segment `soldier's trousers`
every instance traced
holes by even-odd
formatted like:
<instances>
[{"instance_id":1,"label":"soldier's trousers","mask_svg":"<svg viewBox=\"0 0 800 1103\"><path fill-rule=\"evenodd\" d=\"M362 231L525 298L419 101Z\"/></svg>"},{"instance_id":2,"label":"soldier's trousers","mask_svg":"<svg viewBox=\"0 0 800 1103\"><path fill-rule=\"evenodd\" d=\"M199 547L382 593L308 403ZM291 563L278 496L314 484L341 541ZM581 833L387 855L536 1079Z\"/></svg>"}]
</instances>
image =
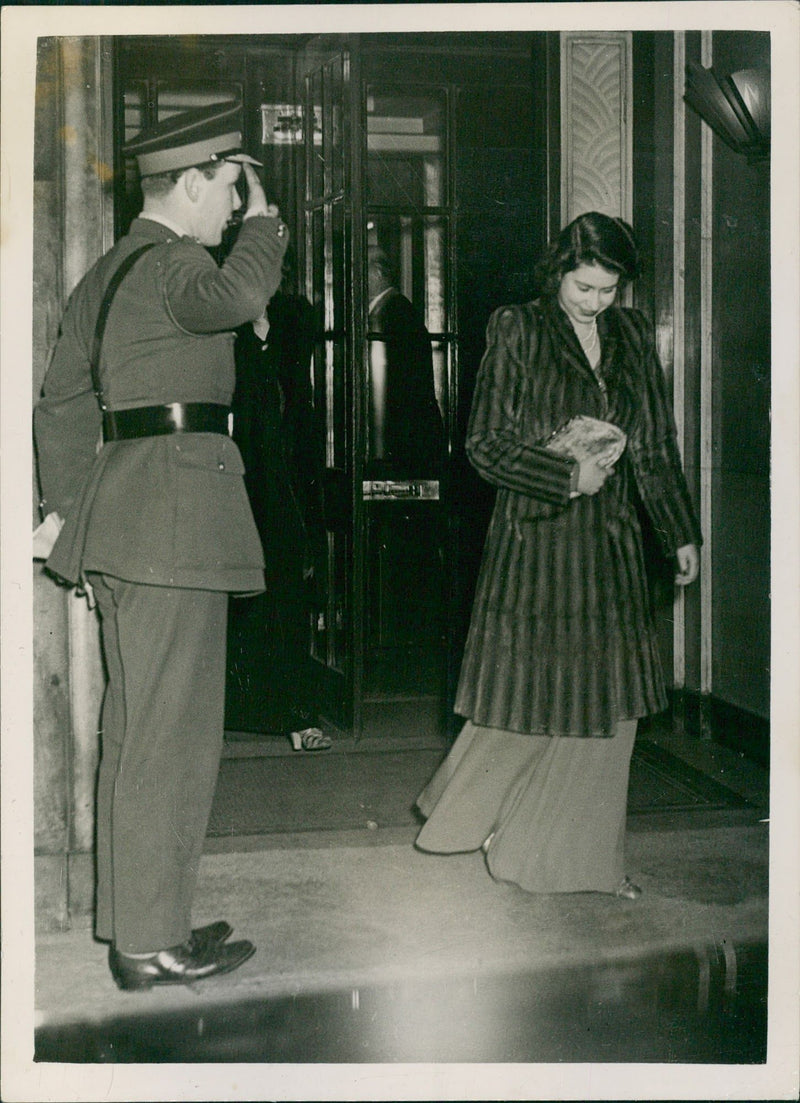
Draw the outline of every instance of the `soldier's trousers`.
<instances>
[{"instance_id":1,"label":"soldier's trousers","mask_svg":"<svg viewBox=\"0 0 800 1103\"><path fill-rule=\"evenodd\" d=\"M97 868L96 935L124 952L145 952L177 945L189 937L195 883L217 777L223 741L227 593L141 585L98 574L90 574L102 621L102 636L108 679L102 717L102 748L97 791Z\"/></svg>"}]
</instances>

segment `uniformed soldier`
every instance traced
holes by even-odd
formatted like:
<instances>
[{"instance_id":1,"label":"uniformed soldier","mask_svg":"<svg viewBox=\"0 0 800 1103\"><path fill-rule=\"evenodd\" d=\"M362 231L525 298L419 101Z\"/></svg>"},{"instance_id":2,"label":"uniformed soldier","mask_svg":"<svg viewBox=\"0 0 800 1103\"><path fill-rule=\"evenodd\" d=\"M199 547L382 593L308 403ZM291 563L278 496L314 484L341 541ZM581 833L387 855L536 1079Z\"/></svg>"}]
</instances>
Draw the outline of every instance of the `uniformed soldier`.
<instances>
[{"instance_id":1,"label":"uniformed soldier","mask_svg":"<svg viewBox=\"0 0 800 1103\"><path fill-rule=\"evenodd\" d=\"M251 158L242 153L237 108L219 105L181 114L140 135L125 150L137 158L145 204L129 233L92 267L71 296L34 418L43 514L59 534L46 563L53 575L93 591L100 614L108 681L102 716L102 749L97 792L97 869L96 938L110 942L109 964L116 983L125 990L189 981L230 971L254 954L252 942L226 942L232 930L226 921L191 930L192 900L223 742L227 593L263 590L263 552L244 487L242 459L229 433L229 408L234 386L233 330L261 316L279 283L288 233L275 206L268 204ZM241 228L225 263L218 265L205 247L217 246L234 212L242 206L236 182L244 171L248 193Z\"/></svg>"}]
</instances>

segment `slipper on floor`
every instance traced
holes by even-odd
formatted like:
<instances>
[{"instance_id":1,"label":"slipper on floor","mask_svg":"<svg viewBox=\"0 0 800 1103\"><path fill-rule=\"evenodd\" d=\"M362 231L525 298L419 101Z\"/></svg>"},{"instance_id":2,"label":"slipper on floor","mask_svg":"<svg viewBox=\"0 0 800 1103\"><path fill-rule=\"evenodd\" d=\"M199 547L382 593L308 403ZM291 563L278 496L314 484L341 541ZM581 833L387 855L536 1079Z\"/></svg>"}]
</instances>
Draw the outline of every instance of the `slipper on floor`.
<instances>
[{"instance_id":1,"label":"slipper on floor","mask_svg":"<svg viewBox=\"0 0 800 1103\"><path fill-rule=\"evenodd\" d=\"M315 726L298 731L290 732L290 737L294 751L305 751L309 752L330 750L332 743L331 737Z\"/></svg>"}]
</instances>

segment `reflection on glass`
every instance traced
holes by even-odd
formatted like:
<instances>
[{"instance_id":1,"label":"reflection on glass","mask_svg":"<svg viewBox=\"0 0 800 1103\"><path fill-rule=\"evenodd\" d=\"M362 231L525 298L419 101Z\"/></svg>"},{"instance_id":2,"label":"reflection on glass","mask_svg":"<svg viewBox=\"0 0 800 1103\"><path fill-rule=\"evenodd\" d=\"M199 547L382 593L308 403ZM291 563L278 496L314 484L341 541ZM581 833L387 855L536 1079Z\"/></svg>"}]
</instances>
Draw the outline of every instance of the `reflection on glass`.
<instances>
[{"instance_id":1,"label":"reflection on glass","mask_svg":"<svg viewBox=\"0 0 800 1103\"><path fill-rule=\"evenodd\" d=\"M337 193L344 189L345 183L345 137L342 131L344 87L345 87L344 72L345 60L338 55L330 64L329 91L329 101L331 105L331 147L330 152L331 174L331 192Z\"/></svg>"},{"instance_id":2,"label":"reflection on glass","mask_svg":"<svg viewBox=\"0 0 800 1103\"><path fill-rule=\"evenodd\" d=\"M129 141L147 125L147 85L142 82L138 82L124 92L124 141ZM142 199L140 185L140 180L135 157L126 157L124 163L125 184L123 189L127 200L135 209L130 211L132 217L141 207Z\"/></svg>"},{"instance_id":3,"label":"reflection on glass","mask_svg":"<svg viewBox=\"0 0 800 1103\"><path fill-rule=\"evenodd\" d=\"M441 215L419 216L380 214L369 218L367 224L367 240L368 252L378 250L385 254L393 270L397 288L413 302L422 315L427 329L433 334L447 332L446 287L446 264L448 233L448 220Z\"/></svg>"},{"instance_id":4,"label":"reflection on glass","mask_svg":"<svg viewBox=\"0 0 800 1103\"><path fill-rule=\"evenodd\" d=\"M317 208L311 214L311 239L312 285L310 291L310 296L314 310L315 327L318 332L325 328L325 284L324 279L325 263L324 212L322 208Z\"/></svg>"},{"instance_id":5,"label":"reflection on glass","mask_svg":"<svg viewBox=\"0 0 800 1103\"><path fill-rule=\"evenodd\" d=\"M333 253L331 209L327 201L324 206L324 232L325 236L324 253L325 258L324 271L324 301L325 305L324 316L324 325L327 332L333 329L334 303L334 288Z\"/></svg>"},{"instance_id":6,"label":"reflection on glass","mask_svg":"<svg viewBox=\"0 0 800 1103\"><path fill-rule=\"evenodd\" d=\"M423 161L423 181L426 206L441 206L443 193L443 163L441 158L425 157Z\"/></svg>"},{"instance_id":7,"label":"reflection on glass","mask_svg":"<svg viewBox=\"0 0 800 1103\"><path fill-rule=\"evenodd\" d=\"M438 406L443 411L448 409L449 403L448 345L443 342L434 341L432 345L432 358L435 394Z\"/></svg>"},{"instance_id":8,"label":"reflection on glass","mask_svg":"<svg viewBox=\"0 0 800 1103\"><path fill-rule=\"evenodd\" d=\"M348 534L343 531L336 531L329 534L331 548L330 565L333 583L329 603L330 630L328 636L328 665L335 669L343 671L348 649L345 612L347 585L347 568L350 552Z\"/></svg>"},{"instance_id":9,"label":"reflection on glass","mask_svg":"<svg viewBox=\"0 0 800 1103\"><path fill-rule=\"evenodd\" d=\"M325 341L325 400L326 422L326 467L336 467L336 420L335 403L336 381L335 375L334 348L333 342Z\"/></svg>"},{"instance_id":10,"label":"reflection on glass","mask_svg":"<svg viewBox=\"0 0 800 1103\"><path fill-rule=\"evenodd\" d=\"M425 314L427 326L432 333L443 333L447 330L445 292L446 223L444 219L435 216L426 218L422 225L422 252L424 257L425 279L424 283L425 299Z\"/></svg>"},{"instance_id":11,"label":"reflection on glass","mask_svg":"<svg viewBox=\"0 0 800 1103\"><path fill-rule=\"evenodd\" d=\"M332 466L344 469L348 466L347 448L349 437L346 383L345 376L345 347L342 339L327 342L331 385L329 399L332 413L333 437L333 445Z\"/></svg>"},{"instance_id":12,"label":"reflection on glass","mask_svg":"<svg viewBox=\"0 0 800 1103\"><path fill-rule=\"evenodd\" d=\"M324 149L322 141L317 138L317 120L322 118L322 88L323 76L321 70L317 70L307 78L307 118L314 120L314 125L307 128L306 139L306 152L309 167L307 180L308 198L312 198L321 194L324 184Z\"/></svg>"},{"instance_id":13,"label":"reflection on glass","mask_svg":"<svg viewBox=\"0 0 800 1103\"><path fill-rule=\"evenodd\" d=\"M368 430L369 438L369 455L372 460L383 461L386 455L385 430L387 359L385 341L371 338L369 344L369 383L370 399L369 406L370 414Z\"/></svg>"},{"instance_id":14,"label":"reflection on glass","mask_svg":"<svg viewBox=\"0 0 800 1103\"><path fill-rule=\"evenodd\" d=\"M326 343L318 337L315 342L312 369L313 401L316 417L316 431L324 434L325 448L324 446L325 464L328 468L332 465L333 448L332 439L332 414L327 399L329 384L329 376Z\"/></svg>"},{"instance_id":15,"label":"reflection on glass","mask_svg":"<svg viewBox=\"0 0 800 1103\"><path fill-rule=\"evenodd\" d=\"M174 115L193 109L224 103L242 102L242 90L240 85L230 85L226 88L215 83L206 86L194 84L188 86L183 84L173 85L158 82L157 91L157 121L160 122Z\"/></svg>"},{"instance_id":16,"label":"reflection on glass","mask_svg":"<svg viewBox=\"0 0 800 1103\"><path fill-rule=\"evenodd\" d=\"M420 208L444 205L444 148L445 98L443 93L433 92L418 94L411 92L386 93L370 87L367 98L367 199L373 205Z\"/></svg>"},{"instance_id":17,"label":"reflection on glass","mask_svg":"<svg viewBox=\"0 0 800 1103\"><path fill-rule=\"evenodd\" d=\"M124 141L128 141L146 126L147 86L140 81L125 90L124 96Z\"/></svg>"},{"instance_id":18,"label":"reflection on glass","mask_svg":"<svg viewBox=\"0 0 800 1103\"><path fill-rule=\"evenodd\" d=\"M420 312L400 289L400 274L385 250L376 243L368 246L368 377L369 415L366 447L369 477L400 479L417 478L437 478L443 458L444 440L443 423L436 395L431 339Z\"/></svg>"},{"instance_id":19,"label":"reflection on glass","mask_svg":"<svg viewBox=\"0 0 800 1103\"><path fill-rule=\"evenodd\" d=\"M345 223L345 214L344 201L340 199L333 203L331 212L332 246L332 292L333 298L332 321L332 328L339 333L346 328L346 295L347 287Z\"/></svg>"}]
</instances>

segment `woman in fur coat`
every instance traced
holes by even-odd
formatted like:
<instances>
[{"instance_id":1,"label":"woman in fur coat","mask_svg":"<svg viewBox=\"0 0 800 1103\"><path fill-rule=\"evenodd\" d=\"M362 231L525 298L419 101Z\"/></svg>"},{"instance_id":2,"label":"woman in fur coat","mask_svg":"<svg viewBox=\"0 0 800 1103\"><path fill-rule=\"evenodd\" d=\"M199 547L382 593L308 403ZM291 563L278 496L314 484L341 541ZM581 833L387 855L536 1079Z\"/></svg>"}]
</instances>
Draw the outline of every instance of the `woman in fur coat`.
<instances>
[{"instance_id":1,"label":"woman in fur coat","mask_svg":"<svg viewBox=\"0 0 800 1103\"><path fill-rule=\"evenodd\" d=\"M418 799L418 807L427 820L415 843L422 850L447 853L484 849L490 874L533 892L598 891L635 899L641 892L624 874L624 837L629 767L638 719L665 709L666 699L645 577L637 499L648 513L664 553L676 561L676 584L689 585L698 575L701 536L680 463L675 427L650 323L640 311L614 305L621 288L638 274L638 248L631 228L624 221L591 211L573 220L550 247L542 263L542 296L534 302L500 308L491 316L465 444L470 462L498 490L482 562L454 709L468 719L450 753ZM557 433L578 414L613 426L619 441L612 456L573 444L560 449Z\"/></svg>"}]
</instances>

